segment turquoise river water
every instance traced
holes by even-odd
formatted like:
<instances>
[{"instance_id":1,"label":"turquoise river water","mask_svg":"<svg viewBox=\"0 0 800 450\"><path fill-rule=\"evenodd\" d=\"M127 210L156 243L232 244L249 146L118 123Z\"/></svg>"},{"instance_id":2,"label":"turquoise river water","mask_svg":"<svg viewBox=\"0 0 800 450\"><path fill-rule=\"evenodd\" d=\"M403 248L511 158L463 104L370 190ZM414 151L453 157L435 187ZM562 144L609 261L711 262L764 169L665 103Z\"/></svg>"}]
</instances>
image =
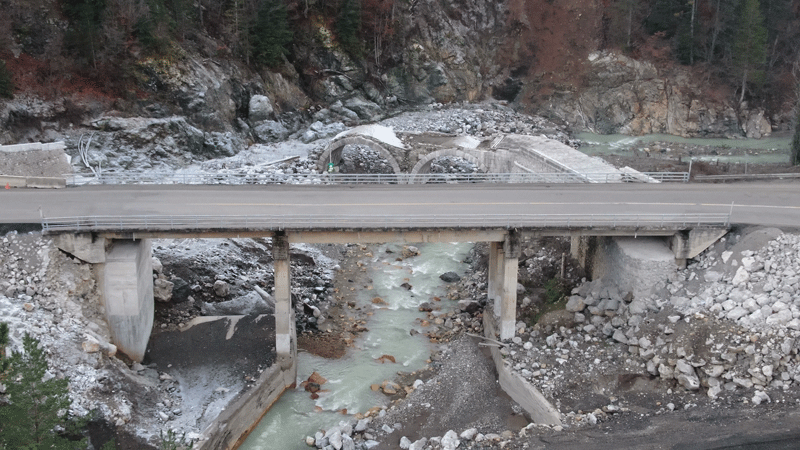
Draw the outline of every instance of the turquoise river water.
<instances>
[{"instance_id":1,"label":"turquoise river water","mask_svg":"<svg viewBox=\"0 0 800 450\"><path fill-rule=\"evenodd\" d=\"M432 349L428 339L421 334L413 336L409 333L412 328L425 332L416 319L424 314L418 311L418 306L436 296L442 297L444 304L445 283L438 278L444 272L453 271L462 276L467 266L463 263L472 244L419 244L420 255L397 262L397 253L386 254L387 245L375 246L367 266L374 290L357 290L353 294L358 307L375 309L366 326L370 330L362 334L342 359L326 359L303 352L298 353L298 385L315 371L328 380L317 400L310 399L310 395L301 388L285 392L263 419L240 448L244 450L276 450L307 449L304 438L350 418L352 414L387 404L387 397L370 389L371 384L393 379L398 372L411 372L424 367ZM375 360L385 354L394 356L397 363L381 363ZM373 305L370 300L376 296L381 297L388 305ZM399 286L405 281L412 285L411 291ZM347 409L348 415L340 414L341 409Z\"/></svg>"},{"instance_id":2,"label":"turquoise river water","mask_svg":"<svg viewBox=\"0 0 800 450\"><path fill-rule=\"evenodd\" d=\"M685 138L678 136L663 134L653 134L641 136L630 136L618 134L604 135L592 133L579 133L574 136L587 144L579 149L592 156L599 156L613 154L625 156L633 156L633 146L645 143L663 142L687 145L708 146L721 148L718 155L697 155L694 160L727 162L736 163L788 163L791 135L786 133L775 133L768 137L757 139L694 138ZM730 149L731 154L727 154L726 149ZM745 155L742 150L748 150Z\"/></svg>"}]
</instances>

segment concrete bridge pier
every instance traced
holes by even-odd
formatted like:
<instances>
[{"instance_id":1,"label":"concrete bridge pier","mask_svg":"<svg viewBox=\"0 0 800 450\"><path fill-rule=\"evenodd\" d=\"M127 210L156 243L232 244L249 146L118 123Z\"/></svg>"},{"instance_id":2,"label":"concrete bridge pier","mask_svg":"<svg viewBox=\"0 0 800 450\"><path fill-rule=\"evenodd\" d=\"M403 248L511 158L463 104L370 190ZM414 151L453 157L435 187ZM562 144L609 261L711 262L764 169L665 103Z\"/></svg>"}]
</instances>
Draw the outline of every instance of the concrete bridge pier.
<instances>
[{"instance_id":1,"label":"concrete bridge pier","mask_svg":"<svg viewBox=\"0 0 800 450\"><path fill-rule=\"evenodd\" d=\"M291 303L291 279L289 249L289 242L286 234L277 234L272 238L274 267L275 293L276 349L278 363L284 371L294 370L296 373L296 339L295 318ZM291 378L294 383L294 377L286 377Z\"/></svg>"},{"instance_id":2,"label":"concrete bridge pier","mask_svg":"<svg viewBox=\"0 0 800 450\"><path fill-rule=\"evenodd\" d=\"M105 261L98 264L98 280L107 323L114 345L134 361L141 362L144 357L151 332L154 318L153 274L151 251L151 243L149 239L129 240L113 239L106 248Z\"/></svg>"},{"instance_id":3,"label":"concrete bridge pier","mask_svg":"<svg viewBox=\"0 0 800 450\"><path fill-rule=\"evenodd\" d=\"M520 252L519 238L517 234L509 231L504 242L490 242L488 277L488 295L494 302L494 315L499 318L499 332L501 340L510 339L515 335L516 315L518 264Z\"/></svg>"},{"instance_id":4,"label":"concrete bridge pier","mask_svg":"<svg viewBox=\"0 0 800 450\"><path fill-rule=\"evenodd\" d=\"M488 285L487 292L488 298L494 302L494 315L499 318L501 313L502 283L501 284L503 266L501 263L503 260L503 242L489 242L489 249L488 278Z\"/></svg>"},{"instance_id":5,"label":"concrete bridge pier","mask_svg":"<svg viewBox=\"0 0 800 450\"><path fill-rule=\"evenodd\" d=\"M591 264L592 256L597 244L597 236L588 236L572 233L571 238L570 255L577 261L581 268L591 273Z\"/></svg>"}]
</instances>

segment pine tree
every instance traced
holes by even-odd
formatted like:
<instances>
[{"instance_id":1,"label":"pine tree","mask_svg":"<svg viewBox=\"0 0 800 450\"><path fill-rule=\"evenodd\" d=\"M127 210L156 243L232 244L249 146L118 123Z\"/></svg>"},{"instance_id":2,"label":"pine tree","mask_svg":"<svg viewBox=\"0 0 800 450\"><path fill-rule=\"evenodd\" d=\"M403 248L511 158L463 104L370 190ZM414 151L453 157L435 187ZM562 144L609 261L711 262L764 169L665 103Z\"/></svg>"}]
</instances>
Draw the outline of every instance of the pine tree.
<instances>
[{"instance_id":1,"label":"pine tree","mask_svg":"<svg viewBox=\"0 0 800 450\"><path fill-rule=\"evenodd\" d=\"M0 60L0 98L13 98L13 93L14 87L10 72L7 68L5 61Z\"/></svg>"},{"instance_id":2,"label":"pine tree","mask_svg":"<svg viewBox=\"0 0 800 450\"><path fill-rule=\"evenodd\" d=\"M759 0L743 0L738 17L736 33L733 45L733 51L734 65L741 79L741 91L739 103L743 102L748 81L760 82L763 78L763 69L766 59L767 30L764 24L764 19L761 12Z\"/></svg>"},{"instance_id":3,"label":"pine tree","mask_svg":"<svg viewBox=\"0 0 800 450\"><path fill-rule=\"evenodd\" d=\"M790 163L793 165L800 165L800 101L799 99L795 108L795 118L794 122L795 128L790 150ZM800 85L797 90L800 95Z\"/></svg>"},{"instance_id":4,"label":"pine tree","mask_svg":"<svg viewBox=\"0 0 800 450\"><path fill-rule=\"evenodd\" d=\"M67 414L70 404L67 379L45 379L48 366L43 349L39 348L38 340L26 334L23 339L23 352L14 352L7 359L8 366L4 374L6 388L7 404L0 406L0 447L11 449L62 449L85 448L85 441L72 441L59 435L57 428L67 426ZM0 329L0 339L7 340L7 326L4 331Z\"/></svg>"},{"instance_id":5,"label":"pine tree","mask_svg":"<svg viewBox=\"0 0 800 450\"><path fill-rule=\"evenodd\" d=\"M344 0L341 10L335 24L337 36L342 48L353 56L357 57L361 55L362 49L361 43L359 36L361 25L361 9L359 0Z\"/></svg>"},{"instance_id":6,"label":"pine tree","mask_svg":"<svg viewBox=\"0 0 800 450\"><path fill-rule=\"evenodd\" d=\"M266 0L260 7L255 21L250 30L250 46L253 61L257 64L270 67L277 66L282 60L284 56L289 54L289 48L293 39L293 34L289 27L286 6L282 0Z\"/></svg>"},{"instance_id":7,"label":"pine tree","mask_svg":"<svg viewBox=\"0 0 800 450\"><path fill-rule=\"evenodd\" d=\"M4 374L5 374L8 368L9 363L6 354L6 349L8 345L8 339L9 329L7 323L0 322L0 383L2 383L5 378Z\"/></svg>"},{"instance_id":8,"label":"pine tree","mask_svg":"<svg viewBox=\"0 0 800 450\"><path fill-rule=\"evenodd\" d=\"M67 35L69 43L79 54L90 59L95 68L97 64L97 55L99 48L103 22L103 16L106 6L106 0L63 0L62 7L70 23L69 31Z\"/></svg>"}]
</instances>

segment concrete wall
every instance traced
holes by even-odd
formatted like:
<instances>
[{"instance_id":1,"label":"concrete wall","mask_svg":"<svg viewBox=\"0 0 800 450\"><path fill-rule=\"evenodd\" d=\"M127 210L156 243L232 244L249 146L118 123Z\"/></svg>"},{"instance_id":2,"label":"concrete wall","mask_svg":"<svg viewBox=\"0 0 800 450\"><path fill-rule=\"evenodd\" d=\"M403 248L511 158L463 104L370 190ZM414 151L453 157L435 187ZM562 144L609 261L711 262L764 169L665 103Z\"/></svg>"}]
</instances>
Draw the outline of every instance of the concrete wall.
<instances>
[{"instance_id":1,"label":"concrete wall","mask_svg":"<svg viewBox=\"0 0 800 450\"><path fill-rule=\"evenodd\" d=\"M28 143L9 145L4 145L0 146L0 151L5 152L39 151L46 150L66 150L66 144L62 141L56 141L58 142L46 143L42 143L38 142L34 143Z\"/></svg>"},{"instance_id":2,"label":"concrete wall","mask_svg":"<svg viewBox=\"0 0 800 450\"><path fill-rule=\"evenodd\" d=\"M504 360L498 347L490 347L492 356L498 375L498 379L502 389L529 414L534 423L553 425L561 425L559 411L530 383L510 368L510 363ZM484 334L490 339L495 339L496 333L496 323L492 314L484 314Z\"/></svg>"},{"instance_id":3,"label":"concrete wall","mask_svg":"<svg viewBox=\"0 0 800 450\"><path fill-rule=\"evenodd\" d=\"M143 359L152 329L154 314L154 307L151 244L149 240L113 240L106 252L105 263L98 265L100 286L100 290L107 320L114 344L124 353L134 360L139 362Z\"/></svg>"},{"instance_id":4,"label":"concrete wall","mask_svg":"<svg viewBox=\"0 0 800 450\"><path fill-rule=\"evenodd\" d=\"M592 266L592 279L604 278L615 283L623 295L629 291L636 297L643 297L651 294L652 289L656 284L665 280L678 269L674 254L670 249L666 238L652 237L607 237L599 239Z\"/></svg>"},{"instance_id":5,"label":"concrete wall","mask_svg":"<svg viewBox=\"0 0 800 450\"><path fill-rule=\"evenodd\" d=\"M14 187L43 188L62 188L66 187L66 178L50 177L28 177L18 176L0 175L0 188L4 188L5 186Z\"/></svg>"}]
</instances>

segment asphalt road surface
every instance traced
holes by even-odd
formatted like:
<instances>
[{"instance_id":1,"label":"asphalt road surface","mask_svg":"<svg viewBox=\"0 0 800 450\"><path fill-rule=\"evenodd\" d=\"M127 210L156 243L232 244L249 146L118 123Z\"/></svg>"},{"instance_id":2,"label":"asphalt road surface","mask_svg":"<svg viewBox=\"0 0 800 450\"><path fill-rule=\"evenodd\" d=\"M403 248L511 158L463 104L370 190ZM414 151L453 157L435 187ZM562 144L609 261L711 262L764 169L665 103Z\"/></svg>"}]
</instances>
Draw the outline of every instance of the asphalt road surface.
<instances>
[{"instance_id":1,"label":"asphalt road surface","mask_svg":"<svg viewBox=\"0 0 800 450\"><path fill-rule=\"evenodd\" d=\"M163 185L84 186L61 189L20 189L0 190L0 223L40 223L42 217L173 215L320 215L328 217L345 216L418 216L533 214L688 214L700 213L731 214L731 223L794 227L800 226L800 182L787 182L725 184L669 183L660 184L500 185L493 184L445 185L343 185L306 186L298 185L247 185L225 186Z\"/></svg>"}]
</instances>

